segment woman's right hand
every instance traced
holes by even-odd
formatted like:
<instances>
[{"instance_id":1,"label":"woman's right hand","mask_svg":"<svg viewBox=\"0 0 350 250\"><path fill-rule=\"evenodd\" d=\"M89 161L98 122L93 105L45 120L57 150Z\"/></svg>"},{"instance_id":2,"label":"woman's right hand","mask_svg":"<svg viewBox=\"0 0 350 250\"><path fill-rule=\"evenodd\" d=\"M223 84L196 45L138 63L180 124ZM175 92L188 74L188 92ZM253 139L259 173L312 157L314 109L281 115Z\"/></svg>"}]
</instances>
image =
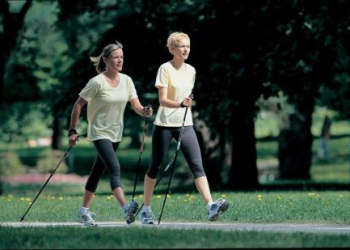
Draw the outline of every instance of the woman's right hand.
<instances>
[{"instance_id":1,"label":"woman's right hand","mask_svg":"<svg viewBox=\"0 0 350 250\"><path fill-rule=\"evenodd\" d=\"M69 137L69 146L75 146L77 141L78 141L79 135L78 134L74 134L70 136Z\"/></svg>"},{"instance_id":2,"label":"woman's right hand","mask_svg":"<svg viewBox=\"0 0 350 250\"><path fill-rule=\"evenodd\" d=\"M180 102L180 107L191 107L192 103L192 98L190 97L185 97L181 103Z\"/></svg>"}]
</instances>

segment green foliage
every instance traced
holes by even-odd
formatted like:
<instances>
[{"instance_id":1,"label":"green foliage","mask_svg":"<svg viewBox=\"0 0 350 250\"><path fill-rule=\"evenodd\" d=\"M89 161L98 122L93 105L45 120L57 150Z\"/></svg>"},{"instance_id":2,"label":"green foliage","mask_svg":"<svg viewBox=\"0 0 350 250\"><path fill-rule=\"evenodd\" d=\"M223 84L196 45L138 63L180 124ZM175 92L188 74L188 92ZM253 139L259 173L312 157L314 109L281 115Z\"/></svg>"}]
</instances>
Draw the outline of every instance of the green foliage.
<instances>
[{"instance_id":1,"label":"green foliage","mask_svg":"<svg viewBox=\"0 0 350 250\"><path fill-rule=\"evenodd\" d=\"M88 59L91 55L98 55L104 45L117 39L125 45L125 66L123 70L133 78L142 102L151 102L155 110L158 104L154 83L157 68L161 63L172 58L165 46L166 38L170 31L181 30L190 35L193 48L188 62L196 67L197 75L195 90L196 109L199 113L199 118L207 122L213 135L219 131L233 131L230 122L234 124L245 119L250 120L257 117L258 109L256 102L261 96L265 98L278 95L282 89L289 101L299 103L301 109L305 109L307 101L311 100L306 109L310 111L316 97L320 106L332 107L340 111L337 116L344 118L348 117L349 68L348 39L348 10L346 1L324 1L317 5L301 1L279 1L273 5L268 1L261 1L250 7L245 2L229 1L151 1L145 4L141 1L94 1L78 1L74 6L68 1L34 1L26 16L24 25L18 34L7 59L4 80L5 100L6 106L0 113L0 119L3 123L0 129L0 136L3 141L14 142L40 138L44 134L50 134L52 117L61 119L60 130L65 127L73 104L80 90L95 72ZM126 116L126 133L130 135L139 133L140 126L133 122L135 116ZM11 12L19 11L25 1L8 1ZM257 136L278 135L279 129L258 130ZM88 173L91 160L87 159L84 164L76 166ZM224 134L219 140L231 138L232 134ZM344 126L333 126L334 129L345 131ZM270 122L282 122L278 118ZM224 33L219 27L225 27ZM267 122L263 122L264 129Z\"/></svg>"},{"instance_id":2,"label":"green foliage","mask_svg":"<svg viewBox=\"0 0 350 250\"><path fill-rule=\"evenodd\" d=\"M26 173L27 169L25 165L21 163L20 159L15 151L6 151L4 152L0 152L0 176L10 176L18 174Z\"/></svg>"},{"instance_id":3,"label":"green foliage","mask_svg":"<svg viewBox=\"0 0 350 250\"><path fill-rule=\"evenodd\" d=\"M65 152L64 152L60 150L54 150L50 148L47 148L40 154L39 159L35 168L35 170L39 173L45 173L43 174L51 173L56 167L63 157ZM64 160L60 163L60 164L55 173L67 173L68 171L68 167Z\"/></svg>"},{"instance_id":4,"label":"green foliage","mask_svg":"<svg viewBox=\"0 0 350 250\"><path fill-rule=\"evenodd\" d=\"M11 105L5 105L4 109L0 109L0 118L2 125L0 128L0 137L2 138L1 142L6 143L27 142L32 139L37 139L41 137L50 135L50 131L47 125L51 122L50 115L45 115L43 112L43 106L35 102L31 103L19 101Z\"/></svg>"}]
</instances>

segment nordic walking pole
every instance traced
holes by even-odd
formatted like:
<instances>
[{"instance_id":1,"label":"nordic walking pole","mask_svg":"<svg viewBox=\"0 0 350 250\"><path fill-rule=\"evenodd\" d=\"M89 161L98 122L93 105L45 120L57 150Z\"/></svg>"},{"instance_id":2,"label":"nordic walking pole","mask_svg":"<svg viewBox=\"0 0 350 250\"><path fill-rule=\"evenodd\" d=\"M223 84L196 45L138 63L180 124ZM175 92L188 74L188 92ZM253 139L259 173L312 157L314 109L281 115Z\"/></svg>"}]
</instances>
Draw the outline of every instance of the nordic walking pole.
<instances>
[{"instance_id":1,"label":"nordic walking pole","mask_svg":"<svg viewBox=\"0 0 350 250\"><path fill-rule=\"evenodd\" d=\"M145 135L147 127L147 118L144 114L145 118L143 130L142 141L141 139L140 153L138 162L138 166L136 175L135 179L133 192L132 197L132 201L134 201L134 199L136 188L138 177L140 170L141 157L143 152L144 147L144 143ZM151 105L149 105L144 109L148 109L151 108Z\"/></svg>"},{"instance_id":2,"label":"nordic walking pole","mask_svg":"<svg viewBox=\"0 0 350 250\"><path fill-rule=\"evenodd\" d=\"M166 192L163 203L160 215L158 220L158 224L160 224L160 223L164 208L168 193L169 193L170 186L172 177L174 170L174 168L178 154L178 153L180 149L182 138L184 132L184 128L188 107L186 107L186 108L182 125L178 140L177 147L175 154L175 155L168 165L167 168L171 166L171 174L170 172L169 180ZM193 94L192 93L189 97L193 99Z\"/></svg>"},{"instance_id":3,"label":"nordic walking pole","mask_svg":"<svg viewBox=\"0 0 350 250\"><path fill-rule=\"evenodd\" d=\"M31 203L29 207L23 216L22 216L20 221L23 221L24 219L24 218L39 196L49 181L56 171L63 160L65 159L69 152L72 148L74 146L70 146L61 159L47 180L42 187L37 195L34 199L32 203Z\"/></svg>"}]
</instances>

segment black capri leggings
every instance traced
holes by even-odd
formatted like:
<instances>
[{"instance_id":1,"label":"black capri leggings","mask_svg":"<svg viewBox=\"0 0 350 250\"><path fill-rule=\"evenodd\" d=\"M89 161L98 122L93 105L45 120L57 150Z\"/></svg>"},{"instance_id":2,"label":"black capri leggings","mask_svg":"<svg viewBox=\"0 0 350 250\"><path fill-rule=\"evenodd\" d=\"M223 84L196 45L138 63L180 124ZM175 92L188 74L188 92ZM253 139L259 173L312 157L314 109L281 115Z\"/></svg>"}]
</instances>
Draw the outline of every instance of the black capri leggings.
<instances>
[{"instance_id":1,"label":"black capri leggings","mask_svg":"<svg viewBox=\"0 0 350 250\"><path fill-rule=\"evenodd\" d=\"M100 139L92 142L97 150L97 156L88 178L85 188L87 191L94 192L96 191L99 181L102 175L107 168L110 173L110 186L112 190L118 187L122 187L120 176L120 164L118 159L116 155L116 152L120 142L116 142L114 143L107 139Z\"/></svg>"},{"instance_id":2,"label":"black capri leggings","mask_svg":"<svg viewBox=\"0 0 350 250\"><path fill-rule=\"evenodd\" d=\"M177 142L180 134L181 127L164 127L155 125L153 129L152 136L152 157L150 165L147 174L150 178L155 179L160 168L160 166L166 155L173 137ZM203 167L201 154L199 144L193 126L186 126L182 137L181 144L180 148L184 156L195 179L206 175Z\"/></svg>"}]
</instances>

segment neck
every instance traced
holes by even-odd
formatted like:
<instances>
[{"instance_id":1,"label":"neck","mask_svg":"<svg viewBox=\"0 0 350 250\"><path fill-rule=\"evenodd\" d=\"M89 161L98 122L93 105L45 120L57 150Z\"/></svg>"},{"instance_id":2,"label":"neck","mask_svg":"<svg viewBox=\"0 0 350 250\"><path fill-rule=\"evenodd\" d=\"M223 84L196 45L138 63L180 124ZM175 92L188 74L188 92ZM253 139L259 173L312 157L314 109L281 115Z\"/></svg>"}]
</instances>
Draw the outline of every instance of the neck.
<instances>
[{"instance_id":1,"label":"neck","mask_svg":"<svg viewBox=\"0 0 350 250\"><path fill-rule=\"evenodd\" d=\"M180 69L184 67L184 61L181 61L173 59L171 62L174 67L175 68L179 70Z\"/></svg>"},{"instance_id":2,"label":"neck","mask_svg":"<svg viewBox=\"0 0 350 250\"><path fill-rule=\"evenodd\" d=\"M106 70L106 71L103 72L105 76L106 76L110 79L112 80L116 80L118 78L119 72L117 71L114 72Z\"/></svg>"}]
</instances>

